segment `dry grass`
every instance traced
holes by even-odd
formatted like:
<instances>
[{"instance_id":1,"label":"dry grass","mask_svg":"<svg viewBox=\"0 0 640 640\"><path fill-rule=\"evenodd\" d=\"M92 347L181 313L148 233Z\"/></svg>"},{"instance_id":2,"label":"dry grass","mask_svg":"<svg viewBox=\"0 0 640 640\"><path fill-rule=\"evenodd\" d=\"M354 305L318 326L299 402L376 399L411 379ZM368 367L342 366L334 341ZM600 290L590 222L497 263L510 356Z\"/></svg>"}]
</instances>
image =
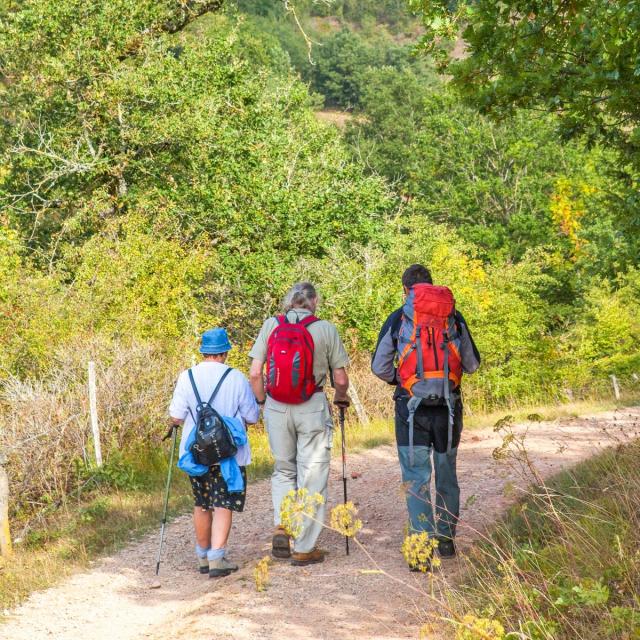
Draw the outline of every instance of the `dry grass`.
<instances>
[{"instance_id":1,"label":"dry grass","mask_svg":"<svg viewBox=\"0 0 640 640\"><path fill-rule=\"evenodd\" d=\"M495 452L526 472L531 485L529 492L463 560L464 577L455 584L439 584L442 603L431 615L441 621L442 611L447 610L457 640L554 640L579 638L583 640L631 640L640 638L640 461L640 441L611 448L544 483L528 455L525 442L515 438Z\"/></svg>"},{"instance_id":2,"label":"dry grass","mask_svg":"<svg viewBox=\"0 0 640 640\"><path fill-rule=\"evenodd\" d=\"M110 490L93 494L91 498L71 503L49 515L41 527L32 530L22 539L18 539L12 557L6 560L0 568L0 610L16 605L31 592L51 586L66 576L76 571L87 568L92 560L101 555L110 553L159 525L163 497L161 485L156 490L130 491ZM192 505L191 493L186 478L179 475L173 485L169 506L169 513L172 517L184 512Z\"/></svg>"},{"instance_id":3,"label":"dry grass","mask_svg":"<svg viewBox=\"0 0 640 640\"><path fill-rule=\"evenodd\" d=\"M544 405L536 404L523 404L503 407L487 413L469 415L467 411L464 420L465 428L473 429L489 427L506 415L510 415L516 422L539 421L549 421L589 415L595 413L606 411L611 411L617 408L637 405L640 400L640 388L636 391L630 391L622 395L621 399L618 401L607 395L594 396L586 399L570 402Z\"/></svg>"}]
</instances>

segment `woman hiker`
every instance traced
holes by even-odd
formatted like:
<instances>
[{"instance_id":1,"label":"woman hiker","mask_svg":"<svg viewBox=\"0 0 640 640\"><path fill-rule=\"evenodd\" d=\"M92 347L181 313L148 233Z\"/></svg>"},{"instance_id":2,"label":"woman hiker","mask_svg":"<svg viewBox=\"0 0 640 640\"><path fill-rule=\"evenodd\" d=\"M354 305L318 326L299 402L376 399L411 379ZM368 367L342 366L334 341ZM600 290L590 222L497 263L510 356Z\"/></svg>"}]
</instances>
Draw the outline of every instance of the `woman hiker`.
<instances>
[{"instance_id":1,"label":"woman hiker","mask_svg":"<svg viewBox=\"0 0 640 640\"><path fill-rule=\"evenodd\" d=\"M178 466L189 473L195 502L193 516L196 541L196 551L200 572L211 577L223 577L238 569L237 565L229 561L225 555L232 519L233 512L243 512L246 490L246 477L245 468L252 460L245 425L257 423L259 415L259 408L247 379L242 373L226 365L227 354L232 347L224 328L216 328L203 333L199 352L203 355L203 361L189 370L183 371L178 379L169 410L173 425L184 424L180 445L180 458ZM234 457L207 468L196 464L190 451L191 444L195 441L195 417L198 403L197 396L206 403L220 383L219 389L210 403L230 428L237 443L242 442Z\"/></svg>"}]
</instances>

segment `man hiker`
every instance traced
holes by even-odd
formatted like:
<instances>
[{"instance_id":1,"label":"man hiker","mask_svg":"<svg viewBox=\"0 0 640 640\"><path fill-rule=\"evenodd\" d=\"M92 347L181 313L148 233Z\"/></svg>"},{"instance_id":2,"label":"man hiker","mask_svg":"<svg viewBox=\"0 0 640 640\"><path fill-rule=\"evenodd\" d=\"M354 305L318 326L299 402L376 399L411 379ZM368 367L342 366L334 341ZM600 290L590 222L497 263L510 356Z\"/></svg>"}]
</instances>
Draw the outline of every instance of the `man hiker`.
<instances>
[{"instance_id":1,"label":"man hiker","mask_svg":"<svg viewBox=\"0 0 640 640\"><path fill-rule=\"evenodd\" d=\"M329 322L315 317L318 299L314 285L302 281L291 288L283 301L283 314L265 321L250 353L251 358L250 381L259 404L265 404L264 415L271 451L275 460L272 483L275 531L272 540L272 555L278 558L292 558L292 565L301 566L324 561L324 552L316 547L325 513L324 504L318 507L314 520L305 518L300 534L295 538L292 551L286 530L281 526L280 509L282 499L292 490L307 489L310 495L317 493L323 496L326 503L333 427L331 411L323 388L332 376L335 389L335 404L345 409L349 404L347 393L349 383L346 371L349 361L336 327ZM266 364L266 389L263 374Z\"/></svg>"},{"instance_id":2,"label":"man hiker","mask_svg":"<svg viewBox=\"0 0 640 640\"><path fill-rule=\"evenodd\" d=\"M242 373L226 365L227 354L232 347L224 328L215 328L202 334L200 352L203 356L203 362L180 374L169 409L172 425L184 424L180 445L180 458L178 466L189 474L195 501L193 515L199 571L212 577L224 577L239 568L227 559L225 553L232 522L232 512L243 512L246 492L246 466L252 460L245 425L256 423L259 417L259 409L248 381ZM192 452L199 420L199 410L207 401L228 428L238 446L236 455L210 466L197 463Z\"/></svg>"},{"instance_id":3,"label":"man hiker","mask_svg":"<svg viewBox=\"0 0 640 640\"><path fill-rule=\"evenodd\" d=\"M460 387L462 373L473 373L480 366L480 356L462 315L456 310L453 297L449 288L433 286L429 270L421 264L415 264L406 269L402 277L405 303L388 317L381 330L372 360L372 371L378 377L395 386L395 432L402 478L406 491L410 533L426 532L437 539L440 557L451 557L455 555L454 541L459 510L460 493L456 473L456 455L463 425L463 414ZM430 488L432 468L435 476L435 519ZM430 564L426 567L410 567L415 570L428 569Z\"/></svg>"}]
</instances>

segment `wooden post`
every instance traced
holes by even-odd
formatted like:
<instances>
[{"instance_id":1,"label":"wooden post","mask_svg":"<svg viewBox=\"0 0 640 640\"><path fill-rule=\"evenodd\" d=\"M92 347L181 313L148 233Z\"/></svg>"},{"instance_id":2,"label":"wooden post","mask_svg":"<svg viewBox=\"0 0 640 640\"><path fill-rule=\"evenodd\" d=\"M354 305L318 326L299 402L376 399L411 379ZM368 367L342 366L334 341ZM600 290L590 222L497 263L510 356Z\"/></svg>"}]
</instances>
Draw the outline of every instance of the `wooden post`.
<instances>
[{"instance_id":1,"label":"wooden post","mask_svg":"<svg viewBox=\"0 0 640 640\"><path fill-rule=\"evenodd\" d=\"M473 416L474 414L471 407L470 403L468 403L465 399L462 388L460 388L460 394L464 413L470 416Z\"/></svg>"},{"instance_id":2,"label":"wooden post","mask_svg":"<svg viewBox=\"0 0 640 640\"><path fill-rule=\"evenodd\" d=\"M97 408L96 383L95 361L89 361L88 366L89 395L90 407L90 413L91 425L93 436L95 452L96 466L101 467L103 462L102 459L100 437Z\"/></svg>"},{"instance_id":3,"label":"wooden post","mask_svg":"<svg viewBox=\"0 0 640 640\"><path fill-rule=\"evenodd\" d=\"M8 509L9 503L9 486L8 477L5 468L7 461L6 456L0 452L0 555L3 557L9 557L12 553L12 546L10 533Z\"/></svg>"},{"instance_id":4,"label":"wooden post","mask_svg":"<svg viewBox=\"0 0 640 640\"><path fill-rule=\"evenodd\" d=\"M369 424L369 418L361 402L358 394L357 389L353 381L350 381L349 390L349 395L353 403L359 422L363 424Z\"/></svg>"},{"instance_id":5,"label":"wooden post","mask_svg":"<svg viewBox=\"0 0 640 640\"><path fill-rule=\"evenodd\" d=\"M612 382L614 393L615 398L616 400L620 400L620 391L618 381L616 376L612 374L610 377Z\"/></svg>"}]
</instances>

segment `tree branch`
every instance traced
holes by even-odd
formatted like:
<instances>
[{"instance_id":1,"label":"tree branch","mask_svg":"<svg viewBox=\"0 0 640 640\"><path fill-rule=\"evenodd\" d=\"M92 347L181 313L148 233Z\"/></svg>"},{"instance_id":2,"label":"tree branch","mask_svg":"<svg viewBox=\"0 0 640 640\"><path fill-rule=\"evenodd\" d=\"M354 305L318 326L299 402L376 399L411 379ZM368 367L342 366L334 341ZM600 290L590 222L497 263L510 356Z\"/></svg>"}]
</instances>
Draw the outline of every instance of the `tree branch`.
<instances>
[{"instance_id":1,"label":"tree branch","mask_svg":"<svg viewBox=\"0 0 640 640\"><path fill-rule=\"evenodd\" d=\"M224 5L224 0L187 0L179 3L179 9L173 17L158 25L152 26L144 30L133 39L126 44L124 53L119 58L120 61L137 54L141 47L145 36L152 37L156 37L163 34L174 34L181 31L192 22L196 19L210 12L218 11Z\"/></svg>"}]
</instances>

